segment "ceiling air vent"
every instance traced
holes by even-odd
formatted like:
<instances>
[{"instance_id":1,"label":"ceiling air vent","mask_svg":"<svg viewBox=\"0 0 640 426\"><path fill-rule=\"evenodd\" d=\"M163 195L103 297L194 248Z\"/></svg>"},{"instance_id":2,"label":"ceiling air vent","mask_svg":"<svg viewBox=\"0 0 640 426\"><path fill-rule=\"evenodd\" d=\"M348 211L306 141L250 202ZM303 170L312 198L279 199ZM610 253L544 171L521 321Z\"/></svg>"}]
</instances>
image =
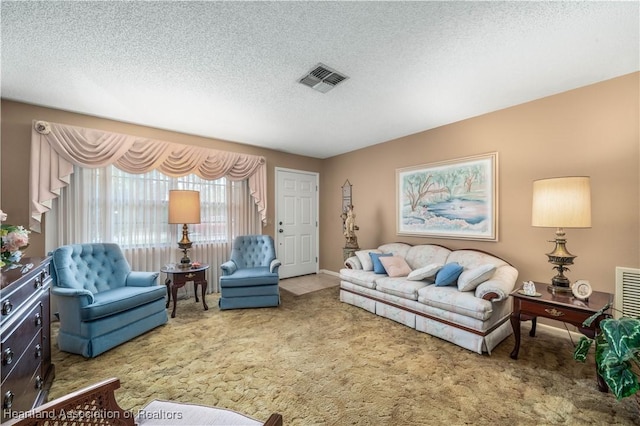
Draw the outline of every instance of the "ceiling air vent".
<instances>
[{"instance_id":1,"label":"ceiling air vent","mask_svg":"<svg viewBox=\"0 0 640 426\"><path fill-rule=\"evenodd\" d=\"M319 63L317 66L299 80L300 83L320 92L325 93L334 88L338 84L347 79L348 77L330 68L323 64Z\"/></svg>"}]
</instances>

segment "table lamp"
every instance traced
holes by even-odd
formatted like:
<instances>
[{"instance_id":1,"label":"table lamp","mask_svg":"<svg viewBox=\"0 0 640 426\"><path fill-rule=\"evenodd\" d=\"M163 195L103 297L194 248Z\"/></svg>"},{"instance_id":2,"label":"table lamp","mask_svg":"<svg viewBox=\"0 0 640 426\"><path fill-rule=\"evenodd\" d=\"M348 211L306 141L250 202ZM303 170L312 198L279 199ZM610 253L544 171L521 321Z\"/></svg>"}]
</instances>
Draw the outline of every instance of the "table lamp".
<instances>
[{"instance_id":1,"label":"table lamp","mask_svg":"<svg viewBox=\"0 0 640 426\"><path fill-rule=\"evenodd\" d=\"M198 191L188 190L169 190L169 218L168 222L171 224L183 224L182 231L182 239L178 243L179 248L183 251L183 256L179 265L180 268L187 268L191 267L191 261L188 255L188 250L192 247L192 243L189 239L188 232L188 224L196 224L200 223L200 195Z\"/></svg>"},{"instance_id":2,"label":"table lamp","mask_svg":"<svg viewBox=\"0 0 640 426\"><path fill-rule=\"evenodd\" d=\"M568 252L565 246L566 242L564 228L591 228L591 210L590 177L576 176L578 177L559 177L533 181L532 227L557 227L555 241L555 248L551 253L547 253L549 263L556 265L553 269L557 270L557 275L552 278L552 283L549 289L553 292L571 292L570 280L564 275L567 265L573 264L573 260L576 256Z\"/></svg>"}]
</instances>

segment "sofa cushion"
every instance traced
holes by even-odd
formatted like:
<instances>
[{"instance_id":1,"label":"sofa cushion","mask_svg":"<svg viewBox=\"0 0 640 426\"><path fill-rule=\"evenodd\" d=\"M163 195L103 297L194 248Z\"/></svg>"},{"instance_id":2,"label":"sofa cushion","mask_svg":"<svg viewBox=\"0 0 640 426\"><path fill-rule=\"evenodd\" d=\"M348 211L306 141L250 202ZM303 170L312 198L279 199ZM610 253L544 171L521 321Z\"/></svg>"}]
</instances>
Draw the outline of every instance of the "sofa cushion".
<instances>
[{"instance_id":1,"label":"sofa cushion","mask_svg":"<svg viewBox=\"0 0 640 426\"><path fill-rule=\"evenodd\" d=\"M279 280L279 274L276 272L270 272L269 266L262 267L258 267L238 269L231 275L220 276L220 287L240 287L277 284Z\"/></svg>"},{"instance_id":2,"label":"sofa cushion","mask_svg":"<svg viewBox=\"0 0 640 426\"><path fill-rule=\"evenodd\" d=\"M407 278L408 280L419 281L427 279L431 279L432 282L436 274L444 265L439 263L433 263L417 269L413 271L409 274Z\"/></svg>"},{"instance_id":3,"label":"sofa cushion","mask_svg":"<svg viewBox=\"0 0 640 426\"><path fill-rule=\"evenodd\" d=\"M443 265L448 263L448 257L452 251L442 246L429 244L419 245L413 246L409 249L404 257L411 268L415 270L424 266L436 263ZM394 252L397 256L399 253Z\"/></svg>"},{"instance_id":4,"label":"sofa cushion","mask_svg":"<svg viewBox=\"0 0 640 426\"><path fill-rule=\"evenodd\" d=\"M384 256L379 258L386 272L389 277L406 277L411 271L411 269L405 260L405 259L399 256Z\"/></svg>"},{"instance_id":5,"label":"sofa cushion","mask_svg":"<svg viewBox=\"0 0 640 426\"><path fill-rule=\"evenodd\" d=\"M405 243L396 242L394 243L390 243L384 244L378 247L378 251L379 250L384 253L391 253L394 255L400 256L406 259L408 251L413 247L409 244Z\"/></svg>"},{"instance_id":6,"label":"sofa cushion","mask_svg":"<svg viewBox=\"0 0 640 426\"><path fill-rule=\"evenodd\" d=\"M373 265L373 272L377 274L385 274L386 272L383 265L382 264L379 259L381 257L389 257L393 255L390 253L378 253L370 252L369 254L371 258Z\"/></svg>"},{"instance_id":7,"label":"sofa cushion","mask_svg":"<svg viewBox=\"0 0 640 426\"><path fill-rule=\"evenodd\" d=\"M95 294L93 303L81 308L81 317L82 321L92 321L101 318L117 314L154 301L166 298L166 287L157 285L156 286L140 287L121 287L110 290L100 292Z\"/></svg>"},{"instance_id":8,"label":"sofa cushion","mask_svg":"<svg viewBox=\"0 0 640 426\"><path fill-rule=\"evenodd\" d=\"M84 289L88 290L95 294L124 286L131 269L120 247L112 243L97 243L95 244L76 244L59 247L53 253L53 265L56 282L57 287Z\"/></svg>"},{"instance_id":9,"label":"sofa cushion","mask_svg":"<svg viewBox=\"0 0 640 426\"><path fill-rule=\"evenodd\" d=\"M366 271L372 271L373 269L373 265L372 260L369 254L370 252L377 253L381 253L381 251L376 249L371 250L371 249L367 250L364 250L356 251L355 254L360 261L362 266L362 269Z\"/></svg>"},{"instance_id":10,"label":"sofa cushion","mask_svg":"<svg viewBox=\"0 0 640 426\"><path fill-rule=\"evenodd\" d=\"M340 279L354 284L372 289L375 289L376 285L376 279L381 277L372 271L364 271L360 269L352 269L344 268L340 270Z\"/></svg>"},{"instance_id":11,"label":"sofa cushion","mask_svg":"<svg viewBox=\"0 0 640 426\"><path fill-rule=\"evenodd\" d=\"M376 290L385 293L390 294L407 299L414 300L418 300L418 290L428 285L426 282L420 281L409 281L402 277L379 277L376 281Z\"/></svg>"},{"instance_id":12,"label":"sofa cushion","mask_svg":"<svg viewBox=\"0 0 640 426\"><path fill-rule=\"evenodd\" d=\"M428 285L418 290L418 302L422 303L426 305L480 320L485 321L492 317L493 309L493 304L489 301L475 297L472 292L460 292L455 286L449 286L439 287L435 285Z\"/></svg>"},{"instance_id":13,"label":"sofa cushion","mask_svg":"<svg viewBox=\"0 0 640 426\"><path fill-rule=\"evenodd\" d=\"M447 263L456 262L463 266L466 269L470 269L489 263L493 264L498 268L504 265L508 265L508 263L501 259L488 253L481 252L476 250L467 249L458 250L452 251L447 260Z\"/></svg>"},{"instance_id":14,"label":"sofa cushion","mask_svg":"<svg viewBox=\"0 0 640 426\"><path fill-rule=\"evenodd\" d=\"M437 273L435 282L436 286L447 286L455 283L458 278L463 271L463 267L455 262L445 264Z\"/></svg>"},{"instance_id":15,"label":"sofa cushion","mask_svg":"<svg viewBox=\"0 0 640 426\"><path fill-rule=\"evenodd\" d=\"M496 269L496 266L492 264L485 264L474 268L464 270L458 278L457 285L459 291L470 291L475 289L478 285L487 280L493 275Z\"/></svg>"}]
</instances>

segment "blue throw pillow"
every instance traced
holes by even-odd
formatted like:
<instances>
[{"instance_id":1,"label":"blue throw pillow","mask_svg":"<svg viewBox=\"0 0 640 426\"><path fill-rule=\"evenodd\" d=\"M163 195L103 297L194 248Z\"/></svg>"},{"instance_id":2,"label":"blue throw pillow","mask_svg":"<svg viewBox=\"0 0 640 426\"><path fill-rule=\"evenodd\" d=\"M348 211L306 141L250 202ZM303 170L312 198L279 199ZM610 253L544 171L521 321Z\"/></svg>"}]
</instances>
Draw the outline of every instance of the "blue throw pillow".
<instances>
[{"instance_id":1,"label":"blue throw pillow","mask_svg":"<svg viewBox=\"0 0 640 426\"><path fill-rule=\"evenodd\" d=\"M386 271L379 259L379 257L385 257L392 256L392 253L376 253L370 252L369 254L371 258L373 265L373 269L374 273L379 274L386 274Z\"/></svg>"},{"instance_id":2,"label":"blue throw pillow","mask_svg":"<svg viewBox=\"0 0 640 426\"><path fill-rule=\"evenodd\" d=\"M436 275L435 286L447 286L452 284L456 282L463 270L463 267L456 262L445 264Z\"/></svg>"}]
</instances>

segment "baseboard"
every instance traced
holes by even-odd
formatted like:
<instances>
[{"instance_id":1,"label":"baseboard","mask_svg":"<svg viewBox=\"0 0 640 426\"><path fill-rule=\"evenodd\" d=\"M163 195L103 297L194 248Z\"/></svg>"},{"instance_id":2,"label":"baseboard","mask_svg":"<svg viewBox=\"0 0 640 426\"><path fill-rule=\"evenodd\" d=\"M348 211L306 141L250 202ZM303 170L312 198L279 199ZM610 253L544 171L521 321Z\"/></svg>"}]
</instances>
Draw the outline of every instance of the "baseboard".
<instances>
[{"instance_id":1,"label":"baseboard","mask_svg":"<svg viewBox=\"0 0 640 426\"><path fill-rule=\"evenodd\" d=\"M318 272L320 275L320 273L330 275L337 277L339 277L339 273L337 272L332 271L324 269L320 269Z\"/></svg>"},{"instance_id":2,"label":"baseboard","mask_svg":"<svg viewBox=\"0 0 640 426\"><path fill-rule=\"evenodd\" d=\"M562 328L556 327L538 322L537 325L537 329L543 329L548 332L558 337L566 337L569 333L573 339L579 339L584 336L584 335L577 331L569 330ZM531 322L526 322L529 323Z\"/></svg>"}]
</instances>

